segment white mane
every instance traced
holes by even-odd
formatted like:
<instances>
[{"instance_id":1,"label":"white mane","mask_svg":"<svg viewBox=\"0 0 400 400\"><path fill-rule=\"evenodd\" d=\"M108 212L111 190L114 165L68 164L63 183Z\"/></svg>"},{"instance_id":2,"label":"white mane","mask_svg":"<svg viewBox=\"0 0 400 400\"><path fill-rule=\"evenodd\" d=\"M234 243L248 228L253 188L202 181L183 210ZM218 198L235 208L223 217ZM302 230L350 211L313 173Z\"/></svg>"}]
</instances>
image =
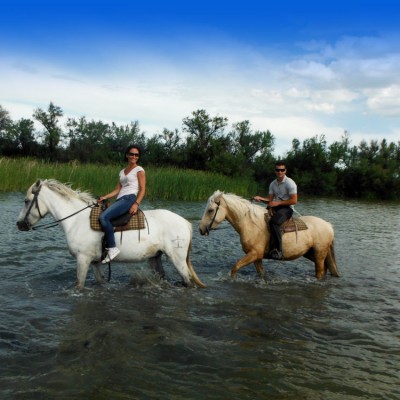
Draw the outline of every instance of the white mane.
<instances>
[{"instance_id":1,"label":"white mane","mask_svg":"<svg viewBox=\"0 0 400 400\"><path fill-rule=\"evenodd\" d=\"M86 191L81 193L79 190L73 190L70 184L64 184L54 179L47 179L43 180L41 184L48 187L51 190L55 192L68 199L78 199L88 204L95 202L97 202L93 195Z\"/></svg>"}]
</instances>

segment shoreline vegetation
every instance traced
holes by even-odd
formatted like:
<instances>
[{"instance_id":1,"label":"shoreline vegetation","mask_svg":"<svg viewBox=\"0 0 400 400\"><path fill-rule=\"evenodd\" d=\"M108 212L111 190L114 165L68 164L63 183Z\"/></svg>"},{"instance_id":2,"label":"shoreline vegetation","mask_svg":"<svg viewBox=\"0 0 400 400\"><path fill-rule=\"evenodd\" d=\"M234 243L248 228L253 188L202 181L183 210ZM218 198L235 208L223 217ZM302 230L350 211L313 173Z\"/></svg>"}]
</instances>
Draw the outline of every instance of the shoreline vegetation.
<instances>
[{"instance_id":1,"label":"shoreline vegetation","mask_svg":"<svg viewBox=\"0 0 400 400\"><path fill-rule=\"evenodd\" d=\"M53 178L94 194L108 192L115 187L114 177L124 159L124 150L128 145L135 144L144 150L142 162L146 170L149 181L148 199L184 200L204 200L217 189L247 197L266 192L270 183L275 177L273 171L276 160L284 159L289 175L296 182L300 195L353 199L394 201L400 199L400 143L372 140L368 143L363 139L359 145L352 145L350 134L345 130L340 140L328 145L324 133L301 141L295 137L292 141L292 148L277 159L273 152L276 137L269 131L254 131L248 120L230 124L227 118L219 115L212 117L203 109L194 111L182 121L182 128L171 131L165 128L161 133L146 133L141 130L138 120L127 125L108 124L98 121L88 121L85 117L68 119L62 128L60 119L64 114L61 108L51 103L47 110L35 109L32 119L12 120L8 112L0 104L0 156L6 159L20 159L28 166L3 162L9 170L4 171L5 178L0 184L0 191L24 190L37 178ZM44 129L38 131L35 127L35 122L39 122Z\"/></svg>"},{"instance_id":2,"label":"shoreline vegetation","mask_svg":"<svg viewBox=\"0 0 400 400\"><path fill-rule=\"evenodd\" d=\"M55 179L63 183L70 184L73 189L89 192L95 196L99 196L104 193L109 192L117 185L116 177L124 165L83 164L75 161L66 163L50 162L28 158L16 158L0 157L0 192L24 192L38 179ZM168 167L160 167L144 166L147 180L146 191L146 199L154 200L204 201L216 190L233 193L245 197L253 196L258 190L258 185L247 178L232 178L219 174L201 171Z\"/></svg>"}]
</instances>

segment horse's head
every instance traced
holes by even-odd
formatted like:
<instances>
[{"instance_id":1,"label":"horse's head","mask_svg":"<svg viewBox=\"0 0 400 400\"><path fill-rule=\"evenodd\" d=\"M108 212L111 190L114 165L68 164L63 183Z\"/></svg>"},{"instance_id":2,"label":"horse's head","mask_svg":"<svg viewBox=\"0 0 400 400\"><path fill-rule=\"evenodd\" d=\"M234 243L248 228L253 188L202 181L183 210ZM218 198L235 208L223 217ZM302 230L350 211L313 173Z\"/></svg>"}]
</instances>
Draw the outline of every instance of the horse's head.
<instances>
[{"instance_id":1,"label":"horse's head","mask_svg":"<svg viewBox=\"0 0 400 400\"><path fill-rule=\"evenodd\" d=\"M17 222L17 226L19 230L23 231L27 231L31 229L37 222L47 214L48 210L44 203L40 201L39 194L42 188L42 182L43 181L39 180L31 186L28 190L24 201L24 205L19 215Z\"/></svg>"},{"instance_id":2,"label":"horse's head","mask_svg":"<svg viewBox=\"0 0 400 400\"><path fill-rule=\"evenodd\" d=\"M223 200L223 192L217 191L208 199L206 207L199 225L200 234L207 236L211 230L216 228L221 222L225 220L226 215L226 211L224 206L222 203L226 204Z\"/></svg>"}]
</instances>

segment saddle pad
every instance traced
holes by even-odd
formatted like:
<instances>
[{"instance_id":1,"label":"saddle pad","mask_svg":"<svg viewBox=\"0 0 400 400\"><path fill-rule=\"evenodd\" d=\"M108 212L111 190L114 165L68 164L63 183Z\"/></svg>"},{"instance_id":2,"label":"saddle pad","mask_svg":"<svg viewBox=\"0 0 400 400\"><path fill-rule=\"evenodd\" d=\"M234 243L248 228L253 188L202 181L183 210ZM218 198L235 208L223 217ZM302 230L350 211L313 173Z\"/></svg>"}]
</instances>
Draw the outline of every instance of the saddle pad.
<instances>
[{"instance_id":1,"label":"saddle pad","mask_svg":"<svg viewBox=\"0 0 400 400\"><path fill-rule=\"evenodd\" d=\"M304 221L299 217L291 217L291 218L283 223L281 227L281 232L284 233L293 232L303 230L307 230L308 228ZM268 222L270 218L267 212L264 215L267 226L269 230L269 226Z\"/></svg>"},{"instance_id":2,"label":"saddle pad","mask_svg":"<svg viewBox=\"0 0 400 400\"><path fill-rule=\"evenodd\" d=\"M130 220L127 224L122 226L114 227L115 232L130 230L139 230L145 228L145 223L144 214L140 209L139 212L133 215ZM101 213L101 207L95 207L91 209L90 220L90 225L93 230L102 231L102 229L98 219Z\"/></svg>"},{"instance_id":3,"label":"saddle pad","mask_svg":"<svg viewBox=\"0 0 400 400\"><path fill-rule=\"evenodd\" d=\"M304 221L299 217L293 217L288 220L282 224L281 228L281 232L284 233L298 231L303 230L307 230L308 228Z\"/></svg>"}]
</instances>

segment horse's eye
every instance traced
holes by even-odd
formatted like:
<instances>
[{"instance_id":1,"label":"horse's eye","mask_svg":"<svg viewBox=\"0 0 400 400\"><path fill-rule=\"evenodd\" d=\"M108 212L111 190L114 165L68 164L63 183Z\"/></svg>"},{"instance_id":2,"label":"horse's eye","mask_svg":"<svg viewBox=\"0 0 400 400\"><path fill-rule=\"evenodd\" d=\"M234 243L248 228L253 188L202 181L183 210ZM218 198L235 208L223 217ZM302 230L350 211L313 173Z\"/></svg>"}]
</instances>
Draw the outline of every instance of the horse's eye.
<instances>
[{"instance_id":1,"label":"horse's eye","mask_svg":"<svg viewBox=\"0 0 400 400\"><path fill-rule=\"evenodd\" d=\"M31 202L30 201L29 199L25 199L24 201L25 205L27 205Z\"/></svg>"},{"instance_id":2,"label":"horse's eye","mask_svg":"<svg viewBox=\"0 0 400 400\"><path fill-rule=\"evenodd\" d=\"M210 212L210 214L214 212L214 211L211 207L208 211L209 214Z\"/></svg>"}]
</instances>

